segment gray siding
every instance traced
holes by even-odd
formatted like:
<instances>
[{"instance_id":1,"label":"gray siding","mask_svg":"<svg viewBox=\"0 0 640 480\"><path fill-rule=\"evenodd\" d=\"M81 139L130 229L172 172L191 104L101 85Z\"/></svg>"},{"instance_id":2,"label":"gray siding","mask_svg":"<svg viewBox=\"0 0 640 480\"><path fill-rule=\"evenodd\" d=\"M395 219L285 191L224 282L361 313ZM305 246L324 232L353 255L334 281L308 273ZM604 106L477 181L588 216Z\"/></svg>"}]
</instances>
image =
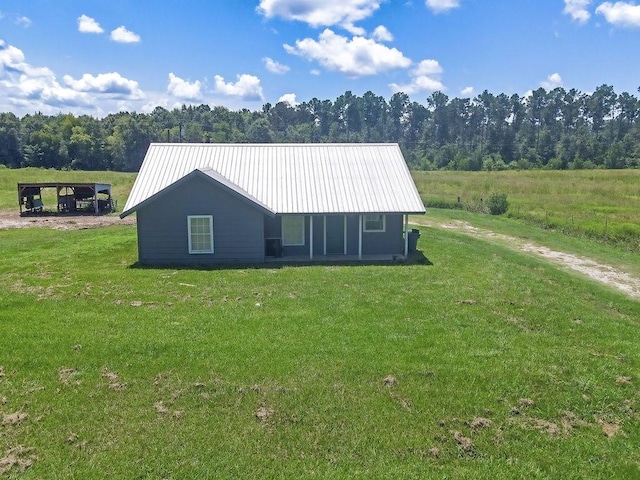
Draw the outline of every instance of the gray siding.
<instances>
[{"instance_id":1,"label":"gray siding","mask_svg":"<svg viewBox=\"0 0 640 480\"><path fill-rule=\"evenodd\" d=\"M363 242L362 252L364 255L375 254L404 254L403 216L398 214L386 214L386 225L385 232L363 232Z\"/></svg>"},{"instance_id":2,"label":"gray siding","mask_svg":"<svg viewBox=\"0 0 640 480\"><path fill-rule=\"evenodd\" d=\"M137 215L139 259L141 264L154 265L170 264L189 265L199 265L240 262L255 263L264 261L264 214L247 202L211 182L197 176L160 196L148 205L139 209ZM213 215L214 254L189 254L187 220L188 215Z\"/></svg>"}]
</instances>

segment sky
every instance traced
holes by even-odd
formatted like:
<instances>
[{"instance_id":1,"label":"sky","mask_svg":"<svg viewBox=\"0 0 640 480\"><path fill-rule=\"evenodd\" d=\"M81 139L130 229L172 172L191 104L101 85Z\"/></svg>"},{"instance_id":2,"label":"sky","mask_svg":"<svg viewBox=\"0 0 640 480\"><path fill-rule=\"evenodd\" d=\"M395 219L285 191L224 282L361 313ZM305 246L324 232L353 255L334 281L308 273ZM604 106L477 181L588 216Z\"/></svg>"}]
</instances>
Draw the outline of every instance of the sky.
<instances>
[{"instance_id":1,"label":"sky","mask_svg":"<svg viewBox=\"0 0 640 480\"><path fill-rule=\"evenodd\" d=\"M0 0L0 112L89 115L100 118L119 111L150 113L157 105L171 110L184 104L222 106L232 109L260 110L264 104L283 101L293 105L315 98L332 101L347 91L359 96L369 91L388 99L398 91L408 94L411 100L424 104L434 91L442 91L450 97L474 97L484 91L524 95L535 89L562 87L590 93L602 84L612 85L617 93L627 92L637 96L640 85L640 2L583 0Z\"/></svg>"}]
</instances>

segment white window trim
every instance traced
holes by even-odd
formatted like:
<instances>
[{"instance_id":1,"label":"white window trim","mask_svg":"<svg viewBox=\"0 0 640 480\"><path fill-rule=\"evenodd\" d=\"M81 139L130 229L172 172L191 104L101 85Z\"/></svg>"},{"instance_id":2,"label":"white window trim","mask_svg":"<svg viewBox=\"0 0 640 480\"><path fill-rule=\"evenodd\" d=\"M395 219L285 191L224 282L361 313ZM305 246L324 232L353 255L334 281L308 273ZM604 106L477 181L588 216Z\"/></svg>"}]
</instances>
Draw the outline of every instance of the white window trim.
<instances>
[{"instance_id":1,"label":"white window trim","mask_svg":"<svg viewBox=\"0 0 640 480\"><path fill-rule=\"evenodd\" d=\"M209 254L214 253L214 246L213 223L213 216L209 215L192 215L187 217L188 237L188 244L189 254ZM210 238L211 249L205 250L194 250L193 248L191 228L191 221L194 219L204 219L208 219L209 224Z\"/></svg>"},{"instance_id":2,"label":"white window trim","mask_svg":"<svg viewBox=\"0 0 640 480\"><path fill-rule=\"evenodd\" d=\"M302 215L287 215L282 217L281 225L282 245L285 246L305 246L305 217ZM301 243L293 243L287 242L287 238L285 236L285 228L284 224L286 219L295 219L301 219L300 228L301 232L300 239L301 237Z\"/></svg>"},{"instance_id":3,"label":"white window trim","mask_svg":"<svg viewBox=\"0 0 640 480\"><path fill-rule=\"evenodd\" d=\"M385 232L386 230L386 215L384 214L366 214L364 215L363 216L363 232L369 233L376 232ZM382 229L368 229L367 226L367 217L377 217L382 217ZM376 222L378 219L376 218Z\"/></svg>"}]
</instances>

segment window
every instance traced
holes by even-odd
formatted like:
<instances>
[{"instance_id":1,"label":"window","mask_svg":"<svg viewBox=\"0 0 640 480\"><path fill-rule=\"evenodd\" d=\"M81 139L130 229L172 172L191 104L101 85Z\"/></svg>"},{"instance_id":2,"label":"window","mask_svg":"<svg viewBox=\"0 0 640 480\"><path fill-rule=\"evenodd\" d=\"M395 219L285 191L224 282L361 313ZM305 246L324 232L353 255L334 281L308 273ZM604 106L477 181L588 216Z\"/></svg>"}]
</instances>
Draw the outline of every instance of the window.
<instances>
[{"instance_id":1,"label":"window","mask_svg":"<svg viewBox=\"0 0 640 480\"><path fill-rule=\"evenodd\" d=\"M209 215L210 216L188 216L188 230L189 252L191 254L214 253L213 236L213 217Z\"/></svg>"},{"instance_id":2,"label":"window","mask_svg":"<svg viewBox=\"0 0 640 480\"><path fill-rule=\"evenodd\" d=\"M304 226L305 228L304 216L300 215L294 216L282 216L282 242L283 246L301 246L305 244L305 235Z\"/></svg>"},{"instance_id":3,"label":"window","mask_svg":"<svg viewBox=\"0 0 640 480\"><path fill-rule=\"evenodd\" d=\"M365 232L385 232L385 224L386 216L382 214L374 214L372 215L364 215L363 230Z\"/></svg>"}]
</instances>

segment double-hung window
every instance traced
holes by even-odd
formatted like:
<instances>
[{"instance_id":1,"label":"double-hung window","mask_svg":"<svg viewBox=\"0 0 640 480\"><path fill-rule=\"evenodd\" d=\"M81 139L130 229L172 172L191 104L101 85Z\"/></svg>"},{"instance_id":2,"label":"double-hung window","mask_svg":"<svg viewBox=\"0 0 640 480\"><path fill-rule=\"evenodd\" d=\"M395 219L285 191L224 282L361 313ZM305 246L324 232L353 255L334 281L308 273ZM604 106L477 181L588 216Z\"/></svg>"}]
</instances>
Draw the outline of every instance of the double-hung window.
<instances>
[{"instance_id":1,"label":"double-hung window","mask_svg":"<svg viewBox=\"0 0 640 480\"><path fill-rule=\"evenodd\" d=\"M188 232L189 254L199 254L214 253L213 228L213 216L209 215L195 215L187 217L188 223Z\"/></svg>"},{"instance_id":2,"label":"double-hung window","mask_svg":"<svg viewBox=\"0 0 640 480\"><path fill-rule=\"evenodd\" d=\"M383 214L370 214L364 215L363 228L363 232L385 232L386 220L386 216Z\"/></svg>"},{"instance_id":3,"label":"double-hung window","mask_svg":"<svg viewBox=\"0 0 640 480\"><path fill-rule=\"evenodd\" d=\"M303 246L305 243L305 223L303 215L287 215L282 217L282 246Z\"/></svg>"}]
</instances>

